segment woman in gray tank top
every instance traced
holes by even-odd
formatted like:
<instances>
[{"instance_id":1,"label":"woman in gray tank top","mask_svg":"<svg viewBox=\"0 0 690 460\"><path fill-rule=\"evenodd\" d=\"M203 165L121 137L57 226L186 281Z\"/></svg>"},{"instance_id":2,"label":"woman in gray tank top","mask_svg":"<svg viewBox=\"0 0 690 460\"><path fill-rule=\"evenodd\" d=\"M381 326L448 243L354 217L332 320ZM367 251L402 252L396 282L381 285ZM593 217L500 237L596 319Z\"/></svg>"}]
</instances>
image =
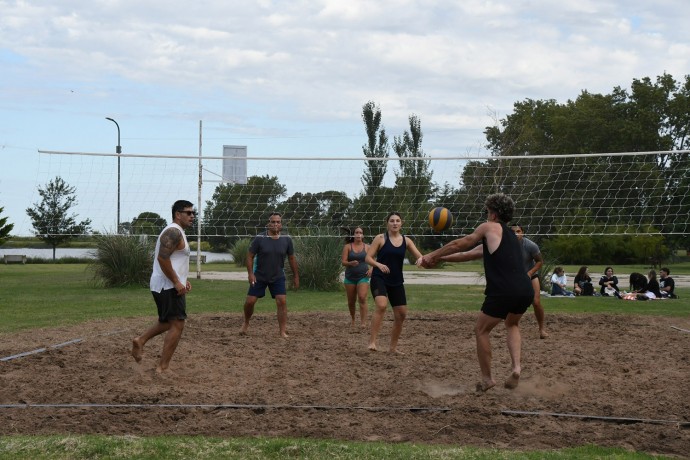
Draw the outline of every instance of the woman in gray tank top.
<instances>
[{"instance_id":1,"label":"woman in gray tank top","mask_svg":"<svg viewBox=\"0 0 690 460\"><path fill-rule=\"evenodd\" d=\"M345 272L344 284L347 296L347 301L351 319L351 327L355 327L356 308L355 304L358 300L360 309L360 327L363 329L367 327L368 310L367 299L371 271L371 267L365 262L366 255L369 245L364 242L362 227L354 227L354 231L347 229L350 233L345 239L346 244L344 245L342 253L342 265L346 267Z\"/></svg>"}]
</instances>

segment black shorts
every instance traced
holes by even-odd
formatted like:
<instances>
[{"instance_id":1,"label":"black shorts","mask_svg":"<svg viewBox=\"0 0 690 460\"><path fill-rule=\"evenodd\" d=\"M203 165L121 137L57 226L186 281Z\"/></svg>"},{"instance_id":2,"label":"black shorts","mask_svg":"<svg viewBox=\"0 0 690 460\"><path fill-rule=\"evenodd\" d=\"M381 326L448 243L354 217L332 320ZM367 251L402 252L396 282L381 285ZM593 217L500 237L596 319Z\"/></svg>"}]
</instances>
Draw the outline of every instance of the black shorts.
<instances>
[{"instance_id":1,"label":"black shorts","mask_svg":"<svg viewBox=\"0 0 690 460\"><path fill-rule=\"evenodd\" d=\"M406 295L404 285L396 286L387 286L382 278L375 276L370 279L370 286L373 297L382 296L386 296L393 308L400 306L407 305Z\"/></svg>"},{"instance_id":2,"label":"black shorts","mask_svg":"<svg viewBox=\"0 0 690 460\"><path fill-rule=\"evenodd\" d=\"M178 296L175 288L163 290L159 293L151 291L157 307L159 322L167 322L171 319L185 320L187 318L186 311L186 295Z\"/></svg>"},{"instance_id":3,"label":"black shorts","mask_svg":"<svg viewBox=\"0 0 690 460\"><path fill-rule=\"evenodd\" d=\"M530 306L534 298L533 296L526 296L487 296L482 306L481 311L490 317L505 319L509 313L516 314L524 314L529 306Z\"/></svg>"}]
</instances>

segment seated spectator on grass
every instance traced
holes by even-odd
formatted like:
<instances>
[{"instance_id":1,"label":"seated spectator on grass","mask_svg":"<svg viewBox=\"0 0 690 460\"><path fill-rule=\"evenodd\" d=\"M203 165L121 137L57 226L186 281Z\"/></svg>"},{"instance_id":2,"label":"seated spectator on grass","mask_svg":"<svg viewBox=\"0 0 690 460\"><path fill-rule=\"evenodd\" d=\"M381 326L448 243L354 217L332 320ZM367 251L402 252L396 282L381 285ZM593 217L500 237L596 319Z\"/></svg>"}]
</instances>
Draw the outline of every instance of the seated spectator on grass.
<instances>
[{"instance_id":1,"label":"seated spectator on grass","mask_svg":"<svg viewBox=\"0 0 690 460\"><path fill-rule=\"evenodd\" d=\"M579 270L574 279L574 294L577 296L581 295L584 296L592 296L594 293L593 285L592 284L592 280L589 274L587 266L582 266Z\"/></svg>"},{"instance_id":2,"label":"seated spectator on grass","mask_svg":"<svg viewBox=\"0 0 690 460\"><path fill-rule=\"evenodd\" d=\"M629 282L630 284L629 290L636 293L639 292L645 292L648 286L648 282L647 277L641 273L634 272L630 274Z\"/></svg>"},{"instance_id":3,"label":"seated spectator on grass","mask_svg":"<svg viewBox=\"0 0 690 460\"><path fill-rule=\"evenodd\" d=\"M551 284L552 288L551 293L552 296L573 296L572 292L567 290L567 278L562 267L557 266L554 271L551 278Z\"/></svg>"},{"instance_id":4,"label":"seated spectator on grass","mask_svg":"<svg viewBox=\"0 0 690 460\"><path fill-rule=\"evenodd\" d=\"M647 291L648 293L652 293L657 299L662 297L660 290L660 284L657 279L656 270L650 270L648 274L648 278Z\"/></svg>"},{"instance_id":5,"label":"seated spectator on grass","mask_svg":"<svg viewBox=\"0 0 690 460\"><path fill-rule=\"evenodd\" d=\"M674 280L670 276L670 271L668 267L664 267L660 269L659 279L660 291L662 297L675 298L677 297L674 293L675 284Z\"/></svg>"},{"instance_id":6,"label":"seated spectator on grass","mask_svg":"<svg viewBox=\"0 0 690 460\"><path fill-rule=\"evenodd\" d=\"M656 273L654 270L650 270L648 274L649 279L640 273L632 273L630 276L630 286L631 292L622 294L616 293L615 295L623 300L653 300L661 298L661 293L659 290L659 284L656 278Z\"/></svg>"},{"instance_id":7,"label":"seated spectator on grass","mask_svg":"<svg viewBox=\"0 0 690 460\"><path fill-rule=\"evenodd\" d=\"M614 272L612 267L606 267L604 276L603 274L599 281L600 288L600 292L602 296L613 296L619 292L618 283L617 277L613 274Z\"/></svg>"}]
</instances>

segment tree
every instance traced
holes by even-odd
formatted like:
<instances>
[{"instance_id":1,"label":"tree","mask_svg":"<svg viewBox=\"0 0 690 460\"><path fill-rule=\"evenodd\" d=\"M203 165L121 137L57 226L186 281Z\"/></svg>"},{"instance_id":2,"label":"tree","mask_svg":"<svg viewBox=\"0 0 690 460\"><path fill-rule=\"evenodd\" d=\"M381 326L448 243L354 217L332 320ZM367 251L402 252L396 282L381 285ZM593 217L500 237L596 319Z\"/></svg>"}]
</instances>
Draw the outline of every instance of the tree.
<instances>
[{"instance_id":1,"label":"tree","mask_svg":"<svg viewBox=\"0 0 690 460\"><path fill-rule=\"evenodd\" d=\"M158 214L153 212L143 212L131 221L129 232L134 235L159 235L166 226L168 222Z\"/></svg>"},{"instance_id":2,"label":"tree","mask_svg":"<svg viewBox=\"0 0 690 460\"><path fill-rule=\"evenodd\" d=\"M337 191L327 191L313 194L297 192L283 202L279 204L277 209L283 216L284 224L292 229L314 227L322 227L337 228L344 224L352 202L345 193Z\"/></svg>"},{"instance_id":3,"label":"tree","mask_svg":"<svg viewBox=\"0 0 690 460\"><path fill-rule=\"evenodd\" d=\"M354 200L351 211L348 215L348 226L361 226L365 235L374 235L382 232L386 225L385 221L387 212L396 209L392 208L395 198L395 189L383 186L376 189L370 194L363 193Z\"/></svg>"},{"instance_id":4,"label":"tree","mask_svg":"<svg viewBox=\"0 0 690 460\"><path fill-rule=\"evenodd\" d=\"M379 107L372 100L363 105L362 112L362 118L364 122L368 141L362 148L366 158L389 158L389 151L388 138L385 131L385 128L381 126L381 112ZM363 173L362 182L365 188L364 192L368 195L372 194L376 189L382 185L387 168L387 161L366 160L367 170Z\"/></svg>"},{"instance_id":5,"label":"tree","mask_svg":"<svg viewBox=\"0 0 690 460\"><path fill-rule=\"evenodd\" d=\"M418 159L426 157L421 145L423 137L420 119L414 114L409 116L409 123L410 131L405 131L402 136L395 136L393 144L393 148L399 159L399 169L395 172L396 178L395 184L396 208L408 222L411 233L423 233L422 229L426 220L426 211L436 191L436 187L432 182L432 174L429 161ZM423 218L418 219L416 229L412 224L412 220L422 210Z\"/></svg>"},{"instance_id":6,"label":"tree","mask_svg":"<svg viewBox=\"0 0 690 460\"><path fill-rule=\"evenodd\" d=\"M540 206L551 201L555 191L533 186L533 181L546 176L559 185L558 199L573 210L590 208L593 195L615 200L615 207L598 207L592 216L596 223L615 222L621 228L628 224L650 223L662 233L682 244L683 235L687 233L687 223L667 216L687 215L690 211L690 198L686 193L690 180L687 165L690 160L685 152L672 152L690 147L690 76L686 76L684 82L676 82L668 73L654 79L646 78L633 80L630 91L616 86L610 94L594 94L584 91L574 100L561 104L553 100L526 100L514 104L514 112L494 126L485 129L488 146L494 156L513 156L583 154L626 152L665 152L654 155L624 156L603 156L593 161L572 162L564 169L565 162L558 158L545 160L529 174L522 173L513 160L490 161L485 164L493 169L494 189L528 197L529 201ZM535 207L520 219L539 221L539 233L551 233L559 225L548 218L538 218L549 213ZM473 183L468 174L463 173L463 183Z\"/></svg>"},{"instance_id":7,"label":"tree","mask_svg":"<svg viewBox=\"0 0 690 460\"><path fill-rule=\"evenodd\" d=\"M69 186L61 177L56 177L43 188L39 187L38 191L42 199L40 203L34 203L34 208L27 208L26 212L31 219L35 234L38 238L51 245L53 252L54 261L57 246L90 231L91 220L87 219L77 223L75 214L69 214L70 209L77 204L75 193L75 187Z\"/></svg>"},{"instance_id":8,"label":"tree","mask_svg":"<svg viewBox=\"0 0 690 460\"><path fill-rule=\"evenodd\" d=\"M7 224L8 217L0 217L0 247L6 241L10 233L14 227L14 224ZM0 207L0 216L4 210L4 207Z\"/></svg>"},{"instance_id":9,"label":"tree","mask_svg":"<svg viewBox=\"0 0 690 460\"><path fill-rule=\"evenodd\" d=\"M208 239L212 249L222 251L227 250L238 238L255 236L257 228L265 228L269 213L277 208L278 200L286 194L286 187L279 183L277 176L270 177L266 175L249 177L246 184L221 184L217 186L211 199L206 202L203 225L203 230Z\"/></svg>"}]
</instances>

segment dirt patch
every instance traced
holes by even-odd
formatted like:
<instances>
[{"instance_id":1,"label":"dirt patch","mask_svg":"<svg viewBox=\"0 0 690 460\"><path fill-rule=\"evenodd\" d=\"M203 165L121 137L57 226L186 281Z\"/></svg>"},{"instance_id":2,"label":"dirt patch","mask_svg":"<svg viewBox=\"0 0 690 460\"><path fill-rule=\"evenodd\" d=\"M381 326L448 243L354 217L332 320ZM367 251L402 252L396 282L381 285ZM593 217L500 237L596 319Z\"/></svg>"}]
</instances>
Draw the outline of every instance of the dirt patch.
<instances>
[{"instance_id":1,"label":"dirt patch","mask_svg":"<svg viewBox=\"0 0 690 460\"><path fill-rule=\"evenodd\" d=\"M690 443L690 400L686 394L690 369L690 333L678 329L690 330L690 319L596 315L552 315L547 318L551 337L541 341L531 312L523 320L523 377L517 390L507 390L500 385L479 396L473 390L478 377L473 327L477 314L410 314L398 348L406 355L367 351L367 334L350 330L348 313L290 314L288 324L289 340L278 339L275 314L263 312L253 318L249 336L239 336L240 314L191 315L171 365L172 375L158 376L153 372L162 344L161 337L148 342L142 363L137 365L129 354L130 339L150 325L152 320L133 319L93 322L79 326L37 330L0 336L0 359L35 350L33 354L0 361L0 434L88 433L150 435L194 434L229 436L277 436L440 443L516 449L550 449L587 444L619 447L686 457ZM493 335L495 377L501 382L510 370L504 331L500 326ZM505 411L549 412L573 417L507 415ZM382 329L380 348L386 347L392 323L389 316ZM587 420L575 415L612 418Z\"/></svg>"}]
</instances>

